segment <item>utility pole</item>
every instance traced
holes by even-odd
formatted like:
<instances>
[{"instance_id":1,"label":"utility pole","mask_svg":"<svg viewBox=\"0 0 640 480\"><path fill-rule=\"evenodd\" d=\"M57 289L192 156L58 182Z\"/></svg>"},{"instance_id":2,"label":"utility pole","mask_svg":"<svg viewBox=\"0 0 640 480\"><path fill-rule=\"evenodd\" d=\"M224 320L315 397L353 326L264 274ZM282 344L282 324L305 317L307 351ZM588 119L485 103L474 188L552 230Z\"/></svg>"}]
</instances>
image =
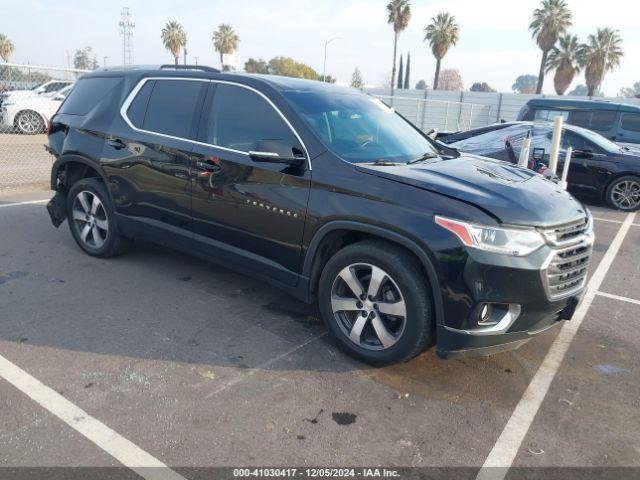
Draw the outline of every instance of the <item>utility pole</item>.
<instances>
[{"instance_id":1,"label":"utility pole","mask_svg":"<svg viewBox=\"0 0 640 480\"><path fill-rule=\"evenodd\" d=\"M129 65L133 64L133 46L132 41L133 31L135 27L135 23L133 21L129 7L123 7L121 14L121 19L118 24L120 28L120 34L122 37L123 42L122 47L122 65Z\"/></svg>"},{"instance_id":2,"label":"utility pole","mask_svg":"<svg viewBox=\"0 0 640 480\"><path fill-rule=\"evenodd\" d=\"M108 56L104 56L103 59L103 66L106 66L107 62L108 57L109 58Z\"/></svg>"},{"instance_id":3,"label":"utility pole","mask_svg":"<svg viewBox=\"0 0 640 480\"><path fill-rule=\"evenodd\" d=\"M330 43L334 41L343 38L338 36L339 37L335 37L331 38L325 42L324 49L323 73L323 82L326 82L326 69L327 51L327 47Z\"/></svg>"}]
</instances>

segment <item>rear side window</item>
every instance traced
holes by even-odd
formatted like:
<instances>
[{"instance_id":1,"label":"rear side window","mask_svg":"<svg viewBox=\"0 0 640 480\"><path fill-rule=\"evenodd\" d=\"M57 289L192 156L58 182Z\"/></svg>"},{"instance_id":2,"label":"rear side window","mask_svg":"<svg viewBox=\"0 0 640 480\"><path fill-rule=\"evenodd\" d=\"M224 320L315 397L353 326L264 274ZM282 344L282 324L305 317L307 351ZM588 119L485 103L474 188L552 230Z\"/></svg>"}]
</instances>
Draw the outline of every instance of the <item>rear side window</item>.
<instances>
[{"instance_id":1,"label":"rear side window","mask_svg":"<svg viewBox=\"0 0 640 480\"><path fill-rule=\"evenodd\" d=\"M149 131L182 138L195 139L194 131L209 82L199 81L175 80L158 80L153 87L146 110L142 129Z\"/></svg>"},{"instance_id":2,"label":"rear side window","mask_svg":"<svg viewBox=\"0 0 640 480\"><path fill-rule=\"evenodd\" d=\"M640 114L624 113L622 116L622 120L621 125L622 129L633 132L640 132Z\"/></svg>"},{"instance_id":3,"label":"rear side window","mask_svg":"<svg viewBox=\"0 0 640 480\"><path fill-rule=\"evenodd\" d=\"M48 85L44 88L44 92L47 93L57 91L69 84L65 82L55 82Z\"/></svg>"},{"instance_id":4,"label":"rear side window","mask_svg":"<svg viewBox=\"0 0 640 480\"><path fill-rule=\"evenodd\" d=\"M565 111L551 110L535 110L535 116L534 120L539 121L553 121L557 116L562 116L565 121L568 120L569 112Z\"/></svg>"},{"instance_id":5,"label":"rear side window","mask_svg":"<svg viewBox=\"0 0 640 480\"><path fill-rule=\"evenodd\" d=\"M594 111L591 120L591 129L601 131L607 131L612 129L618 112L610 111Z\"/></svg>"},{"instance_id":6,"label":"rear side window","mask_svg":"<svg viewBox=\"0 0 640 480\"><path fill-rule=\"evenodd\" d=\"M592 130L603 131L608 131L612 129L614 125L617 116L617 112L613 111L600 110L598 111L579 110L575 111L572 111L569 116L568 123Z\"/></svg>"},{"instance_id":7,"label":"rear side window","mask_svg":"<svg viewBox=\"0 0 640 480\"><path fill-rule=\"evenodd\" d=\"M213 104L213 122L208 129L206 136L206 142L214 145L246 152L258 149L258 142L265 140L281 140L295 148L299 148L299 143L289 127L271 105L258 94L246 88L219 83L216 87Z\"/></svg>"},{"instance_id":8,"label":"rear side window","mask_svg":"<svg viewBox=\"0 0 640 480\"><path fill-rule=\"evenodd\" d=\"M571 112L569 116L569 123L580 127L589 128L590 124L591 116L591 112L587 111L580 110L576 110Z\"/></svg>"},{"instance_id":9,"label":"rear side window","mask_svg":"<svg viewBox=\"0 0 640 480\"><path fill-rule=\"evenodd\" d=\"M60 108L59 113L75 115L85 115L119 83L123 79L119 77L92 77L79 80L73 88L65 101Z\"/></svg>"},{"instance_id":10,"label":"rear side window","mask_svg":"<svg viewBox=\"0 0 640 480\"><path fill-rule=\"evenodd\" d=\"M139 91L127 110L127 116L133 125L137 128L142 129L149 100L156 81L147 81Z\"/></svg>"}]
</instances>

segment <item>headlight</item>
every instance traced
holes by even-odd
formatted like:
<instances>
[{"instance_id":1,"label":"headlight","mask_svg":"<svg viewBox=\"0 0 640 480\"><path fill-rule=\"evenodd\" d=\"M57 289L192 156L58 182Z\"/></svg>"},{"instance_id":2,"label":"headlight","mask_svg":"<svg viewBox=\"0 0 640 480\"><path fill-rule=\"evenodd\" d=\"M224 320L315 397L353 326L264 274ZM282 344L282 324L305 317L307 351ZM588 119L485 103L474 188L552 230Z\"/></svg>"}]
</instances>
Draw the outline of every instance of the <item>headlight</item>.
<instances>
[{"instance_id":1,"label":"headlight","mask_svg":"<svg viewBox=\"0 0 640 480\"><path fill-rule=\"evenodd\" d=\"M533 229L502 228L472 224L442 217L436 215L435 220L437 224L453 233L468 247L490 252L514 256L526 256L544 245L545 241L540 233Z\"/></svg>"}]
</instances>

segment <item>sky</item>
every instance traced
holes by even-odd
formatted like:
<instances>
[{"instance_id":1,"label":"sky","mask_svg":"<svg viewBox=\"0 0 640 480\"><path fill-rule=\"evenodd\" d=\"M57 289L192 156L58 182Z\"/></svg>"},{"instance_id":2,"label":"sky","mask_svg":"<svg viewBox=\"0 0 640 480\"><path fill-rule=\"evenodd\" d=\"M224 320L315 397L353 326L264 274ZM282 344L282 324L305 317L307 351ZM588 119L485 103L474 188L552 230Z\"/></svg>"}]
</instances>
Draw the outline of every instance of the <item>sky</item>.
<instances>
[{"instance_id":1,"label":"sky","mask_svg":"<svg viewBox=\"0 0 640 480\"><path fill-rule=\"evenodd\" d=\"M16 46L12 62L36 65L66 66L76 49L91 45L100 64L116 65L122 62L122 43L118 28L121 7L129 6L136 25L133 39L135 63L154 64L173 62L171 54L163 48L159 33L167 20L176 20L184 26L188 37L188 61L219 67L219 58L212 46L211 33L222 23L230 23L242 40L237 55L241 65L250 57L268 59L277 56L288 56L307 64L322 74L325 40L338 36L327 48L327 72L342 82L349 82L354 68L359 68L367 85L381 85L390 78L393 50L393 30L387 23L386 0L165 0L124 0L120 1L66 0L0 0L0 33L8 36ZM422 79L432 84L436 63L427 44L423 42L424 28L439 11L447 11L454 15L460 27L460 41L444 58L442 68L455 68L460 71L466 90L475 82L485 81L499 91L509 92L516 77L522 74L537 74L541 53L527 29L532 12L540 2L535 0L411 0L412 17L408 27L400 36L398 53L411 53L411 85ZM583 40L598 27L610 27L619 30L625 52L621 67L606 76L603 86L605 94L615 96L622 87L629 87L640 80L640 5L635 0L566 0L573 13L573 32ZM554 93L552 75L545 82L545 93ZM581 74L571 87L585 81Z\"/></svg>"}]
</instances>

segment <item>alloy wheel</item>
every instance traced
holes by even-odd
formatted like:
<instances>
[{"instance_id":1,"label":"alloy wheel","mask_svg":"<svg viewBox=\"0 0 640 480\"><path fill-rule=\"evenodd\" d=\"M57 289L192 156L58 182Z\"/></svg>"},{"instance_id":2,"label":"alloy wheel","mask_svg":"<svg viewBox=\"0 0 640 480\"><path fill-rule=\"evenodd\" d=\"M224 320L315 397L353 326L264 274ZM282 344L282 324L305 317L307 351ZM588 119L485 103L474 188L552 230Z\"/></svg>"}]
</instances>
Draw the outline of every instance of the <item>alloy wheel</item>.
<instances>
[{"instance_id":1,"label":"alloy wheel","mask_svg":"<svg viewBox=\"0 0 640 480\"><path fill-rule=\"evenodd\" d=\"M334 280L331 292L331 306L335 320L344 334L355 344L367 350L385 350L397 343L405 329L407 314L407 308L403 294L397 284L389 274L379 267L366 263L358 263L349 265L340 271Z\"/></svg>"},{"instance_id":2,"label":"alloy wheel","mask_svg":"<svg viewBox=\"0 0 640 480\"><path fill-rule=\"evenodd\" d=\"M640 204L640 184L637 180L627 179L629 180L624 180L614 185L611 191L611 199L615 206L624 210L631 210L637 208Z\"/></svg>"},{"instance_id":3,"label":"alloy wheel","mask_svg":"<svg viewBox=\"0 0 640 480\"><path fill-rule=\"evenodd\" d=\"M17 121L18 127L20 131L26 134L34 134L39 132L42 128L42 120L39 115L35 112L31 111L25 111L20 114Z\"/></svg>"},{"instance_id":4,"label":"alloy wheel","mask_svg":"<svg viewBox=\"0 0 640 480\"><path fill-rule=\"evenodd\" d=\"M83 243L92 248L97 249L101 248L104 244L107 238L109 230L109 226L106 211L103 204L100 200L97 195L90 191L81 191L74 200L72 209L72 213L74 225L80 239Z\"/></svg>"}]
</instances>

